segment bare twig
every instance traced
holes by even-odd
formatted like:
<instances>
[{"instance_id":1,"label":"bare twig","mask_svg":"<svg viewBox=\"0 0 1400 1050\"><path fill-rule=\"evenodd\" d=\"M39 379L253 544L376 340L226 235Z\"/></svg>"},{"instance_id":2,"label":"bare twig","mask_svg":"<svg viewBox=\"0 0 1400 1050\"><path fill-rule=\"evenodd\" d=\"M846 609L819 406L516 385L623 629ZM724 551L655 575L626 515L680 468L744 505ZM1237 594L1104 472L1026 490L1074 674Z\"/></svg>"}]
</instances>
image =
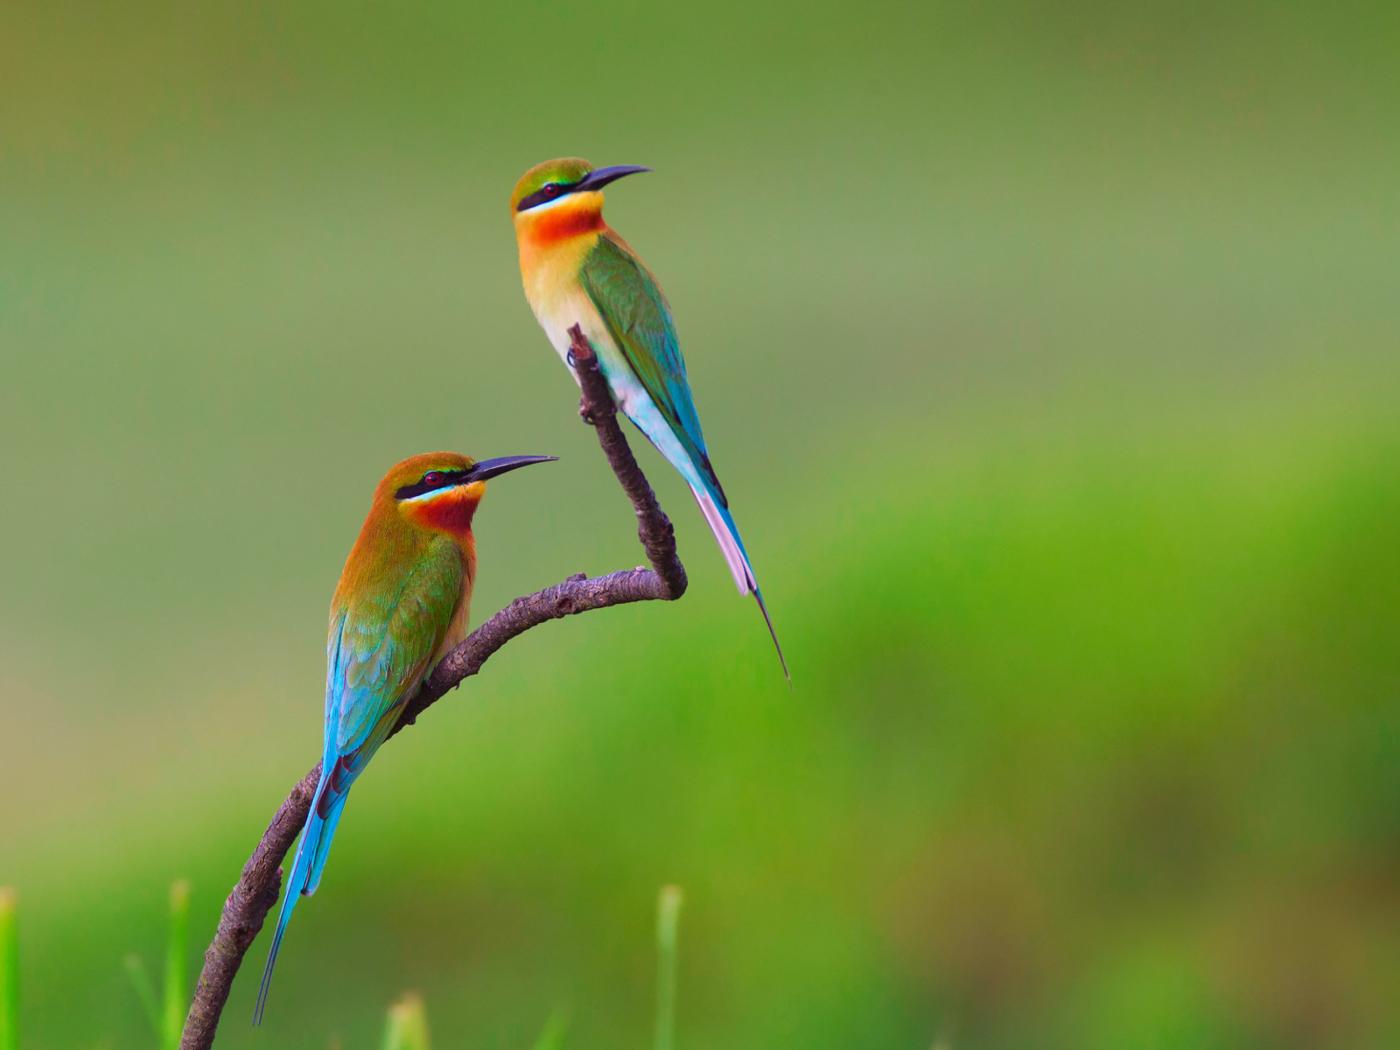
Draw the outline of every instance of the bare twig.
<instances>
[{"instance_id":1,"label":"bare twig","mask_svg":"<svg viewBox=\"0 0 1400 1050\"><path fill-rule=\"evenodd\" d=\"M580 414L595 427L601 445L619 481L635 507L640 538L652 567L614 572L591 580L582 573L529 596L518 598L484 622L440 662L404 709L391 735L416 721L417 716L469 676L475 675L490 656L514 638L532 627L570 615L638 601L679 599L687 587L686 572L676 553L673 529L631 451L617 419L617 411L591 345L575 325L571 358L583 392ZM181 1039L181 1050L206 1050L212 1045L220 1016L243 958L278 897L282 876L280 865L304 825L321 772L320 762L300 780L278 809L226 903L213 942L208 950Z\"/></svg>"},{"instance_id":2,"label":"bare twig","mask_svg":"<svg viewBox=\"0 0 1400 1050\"><path fill-rule=\"evenodd\" d=\"M580 414L595 426L600 442L618 479L634 506L638 522L639 537L650 561L666 590L661 597L671 601L681 597L687 586L687 577L676 551L673 526L660 507L646 478L636 461L616 418L617 411L591 345L576 324L569 331L572 341L570 357L583 391Z\"/></svg>"},{"instance_id":3,"label":"bare twig","mask_svg":"<svg viewBox=\"0 0 1400 1050\"><path fill-rule=\"evenodd\" d=\"M260 931L267 914L278 897L282 877L281 862L305 823L321 771L321 763L317 762L314 768L305 775L279 807L230 896L226 900L214 940L207 951L181 1041L181 1049L210 1046L232 983L247 949Z\"/></svg>"}]
</instances>

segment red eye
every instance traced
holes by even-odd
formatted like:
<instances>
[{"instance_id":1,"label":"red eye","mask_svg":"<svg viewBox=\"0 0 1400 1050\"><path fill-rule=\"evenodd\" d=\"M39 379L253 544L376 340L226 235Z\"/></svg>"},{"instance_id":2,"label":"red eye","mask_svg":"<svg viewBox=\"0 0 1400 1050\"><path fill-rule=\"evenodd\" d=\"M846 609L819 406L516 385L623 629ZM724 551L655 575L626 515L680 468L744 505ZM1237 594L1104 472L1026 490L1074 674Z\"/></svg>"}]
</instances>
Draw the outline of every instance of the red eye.
<instances>
[{"instance_id":1,"label":"red eye","mask_svg":"<svg viewBox=\"0 0 1400 1050\"><path fill-rule=\"evenodd\" d=\"M557 196L560 191L560 185L553 183L549 183L544 186L542 191L545 196L552 198Z\"/></svg>"},{"instance_id":2,"label":"red eye","mask_svg":"<svg viewBox=\"0 0 1400 1050\"><path fill-rule=\"evenodd\" d=\"M420 483L430 486L439 486L443 481L443 473L436 471L430 471L423 476Z\"/></svg>"}]
</instances>

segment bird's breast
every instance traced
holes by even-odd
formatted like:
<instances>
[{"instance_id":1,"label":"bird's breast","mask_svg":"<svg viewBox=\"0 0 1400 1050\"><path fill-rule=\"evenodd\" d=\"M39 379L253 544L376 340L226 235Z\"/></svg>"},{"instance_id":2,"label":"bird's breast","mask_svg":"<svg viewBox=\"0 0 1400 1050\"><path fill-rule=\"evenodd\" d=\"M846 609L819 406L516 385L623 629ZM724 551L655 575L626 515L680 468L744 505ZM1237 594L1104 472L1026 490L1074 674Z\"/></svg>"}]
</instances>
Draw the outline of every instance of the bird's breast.
<instances>
[{"instance_id":1,"label":"bird's breast","mask_svg":"<svg viewBox=\"0 0 1400 1050\"><path fill-rule=\"evenodd\" d=\"M559 355L567 363L571 345L570 328L578 324L599 355L614 350L609 329L578 277L584 261L596 242L597 233L574 238L567 242L544 246L521 240L521 266L524 291L535 316Z\"/></svg>"},{"instance_id":2,"label":"bird's breast","mask_svg":"<svg viewBox=\"0 0 1400 1050\"><path fill-rule=\"evenodd\" d=\"M463 558L463 566L462 591L459 603L442 641L431 659L433 666L467 637L470 624L470 606L476 569L476 560L474 543L469 536L467 542L460 545Z\"/></svg>"},{"instance_id":3,"label":"bird's breast","mask_svg":"<svg viewBox=\"0 0 1400 1050\"><path fill-rule=\"evenodd\" d=\"M519 233L520 262L524 289L532 307L537 313L553 301L576 290L581 291L579 275L584 262L596 243L598 236L597 231L586 231L567 238L543 239L535 236L533 230L521 229Z\"/></svg>"}]
</instances>

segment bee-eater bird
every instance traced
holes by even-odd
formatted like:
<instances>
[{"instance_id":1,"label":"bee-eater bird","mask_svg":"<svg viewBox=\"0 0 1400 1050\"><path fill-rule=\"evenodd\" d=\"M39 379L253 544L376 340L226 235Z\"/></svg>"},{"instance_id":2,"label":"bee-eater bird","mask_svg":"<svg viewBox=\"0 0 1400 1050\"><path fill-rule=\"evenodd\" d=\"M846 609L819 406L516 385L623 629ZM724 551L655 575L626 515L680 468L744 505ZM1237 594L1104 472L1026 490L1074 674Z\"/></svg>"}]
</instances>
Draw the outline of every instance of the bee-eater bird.
<instances>
[{"instance_id":1,"label":"bee-eater bird","mask_svg":"<svg viewBox=\"0 0 1400 1050\"><path fill-rule=\"evenodd\" d=\"M260 1023L281 940L298 899L316 892L350 787L393 728L401 711L439 660L466 637L476 558L472 521L488 479L526 465L554 460L547 456L513 456L477 462L459 453L443 452L415 456L394 466L376 487L370 512L347 560L330 606L322 772L292 867L259 993L254 1023Z\"/></svg>"},{"instance_id":2,"label":"bee-eater bird","mask_svg":"<svg viewBox=\"0 0 1400 1050\"><path fill-rule=\"evenodd\" d=\"M741 595L754 594L787 675L787 668L752 567L710 460L693 400L668 301L651 271L602 217L604 187L619 178L652 169L639 166L594 167L580 158L547 161L529 170L517 183L511 201L525 293L537 320L575 378L569 329L577 324L592 345L615 402L688 483L722 551Z\"/></svg>"}]
</instances>

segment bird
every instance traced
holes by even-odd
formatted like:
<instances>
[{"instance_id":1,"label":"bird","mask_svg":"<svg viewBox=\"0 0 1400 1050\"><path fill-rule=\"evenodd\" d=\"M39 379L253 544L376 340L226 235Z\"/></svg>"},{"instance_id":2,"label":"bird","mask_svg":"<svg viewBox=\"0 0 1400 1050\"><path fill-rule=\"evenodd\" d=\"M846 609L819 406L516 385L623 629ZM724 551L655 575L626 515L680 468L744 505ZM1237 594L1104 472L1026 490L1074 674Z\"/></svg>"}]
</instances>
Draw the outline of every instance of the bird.
<instances>
[{"instance_id":1,"label":"bird","mask_svg":"<svg viewBox=\"0 0 1400 1050\"><path fill-rule=\"evenodd\" d=\"M316 892L350 787L391 732L403 708L440 659L465 639L477 561L471 523L489 478L532 464L556 460L549 456L514 456L478 461L454 451L416 455L393 466L377 485L367 518L345 564L330 606L322 770L296 853L258 995L254 1024L261 1022L279 948L298 898Z\"/></svg>"},{"instance_id":2,"label":"bird","mask_svg":"<svg viewBox=\"0 0 1400 1050\"><path fill-rule=\"evenodd\" d=\"M656 278L633 249L603 220L603 188L619 178L653 170L645 166L625 165L596 168L581 158L561 158L535 165L520 178L510 200L525 294L537 320L577 382L578 376L572 358L570 328L577 325L590 342L615 403L686 480L722 552L741 595L754 595L771 636L785 677L792 680L750 560L709 457L688 379L669 303Z\"/></svg>"}]
</instances>

